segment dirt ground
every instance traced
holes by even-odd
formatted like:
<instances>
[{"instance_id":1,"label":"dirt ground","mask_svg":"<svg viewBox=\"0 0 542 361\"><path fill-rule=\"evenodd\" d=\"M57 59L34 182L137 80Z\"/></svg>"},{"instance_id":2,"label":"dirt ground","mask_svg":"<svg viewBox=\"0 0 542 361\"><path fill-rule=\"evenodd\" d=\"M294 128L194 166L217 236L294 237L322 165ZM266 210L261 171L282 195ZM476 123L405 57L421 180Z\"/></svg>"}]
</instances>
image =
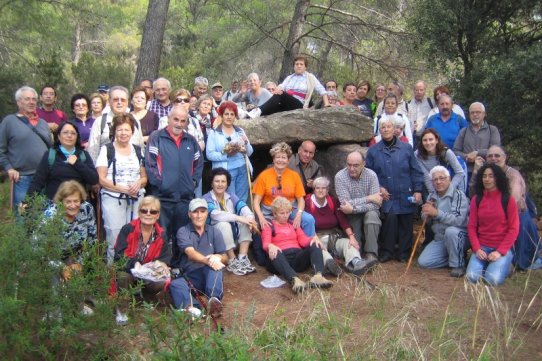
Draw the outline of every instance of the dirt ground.
<instances>
[{"instance_id":1,"label":"dirt ground","mask_svg":"<svg viewBox=\"0 0 542 361\"><path fill-rule=\"evenodd\" d=\"M391 314L409 307L406 303L413 304L412 317L415 322L422 326L418 333L422 342L431 342L431 325L441 324L447 312L459 323L458 329L470 327L476 308L472 289L464 280L450 277L450 269L425 270L418 267L414 260L409 272L405 274L406 264L393 261L378 265L373 271L360 279L346 272L337 279L333 278L334 287L321 292L329 304L329 309L340 313L353 310L355 318L362 320L374 315L377 311L374 304L352 307L353 300L363 300L359 293L365 293L365 297L391 297L396 298L389 310ZM318 290L310 290L300 295L293 294L288 284L276 289L265 289L259 283L270 275L264 268L257 266L257 272L244 276L236 276L226 271L225 280L224 309L221 323L226 327L247 320L259 329L267 321L279 314L290 324L294 324L309 316L310 306L322 298ZM527 274L515 273L498 289L498 298L502 301L503 309L518 313L517 319L522 315L514 337L521 345L511 359L542 360L542 328L538 319L542 314L542 302L539 295L531 306L530 311L525 314L517 311L521 306L522 311L542 284L542 270L532 272L526 287ZM486 333L490 334L507 322L502 320L500 326L491 320L489 308L481 312L483 321L478 324L480 345L484 343ZM451 337L470 338L470 335L458 335L456 330L447 330ZM301 275L306 281L312 275L309 271ZM525 289L525 298L521 296ZM450 321L451 328L456 327ZM538 331L533 325L538 325Z\"/></svg>"}]
</instances>

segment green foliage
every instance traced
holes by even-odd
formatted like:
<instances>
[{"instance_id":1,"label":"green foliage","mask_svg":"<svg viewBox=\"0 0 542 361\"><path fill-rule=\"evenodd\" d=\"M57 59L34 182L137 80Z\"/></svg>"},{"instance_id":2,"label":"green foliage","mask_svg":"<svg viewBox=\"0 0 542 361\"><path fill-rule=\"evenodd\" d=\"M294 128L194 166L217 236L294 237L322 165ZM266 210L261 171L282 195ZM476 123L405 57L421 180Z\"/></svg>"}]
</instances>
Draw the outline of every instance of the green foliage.
<instances>
[{"instance_id":1,"label":"green foliage","mask_svg":"<svg viewBox=\"0 0 542 361\"><path fill-rule=\"evenodd\" d=\"M42 215L44 200L38 199L31 202L23 222L14 223L5 219L0 226L0 270L2 277L0 284L0 354L9 359L56 359L60 356L70 359L86 359L90 350L95 355L112 355L116 352L107 344L113 329L113 310L110 301L103 297L107 293L110 277L97 247L85 247L83 251L83 268L81 272L73 272L69 281L60 281L60 275L63 270L64 264L58 261L62 258L62 238L63 224L59 216L45 222ZM86 316L81 313L83 302L90 299L95 301L94 315Z\"/></svg>"}]
</instances>

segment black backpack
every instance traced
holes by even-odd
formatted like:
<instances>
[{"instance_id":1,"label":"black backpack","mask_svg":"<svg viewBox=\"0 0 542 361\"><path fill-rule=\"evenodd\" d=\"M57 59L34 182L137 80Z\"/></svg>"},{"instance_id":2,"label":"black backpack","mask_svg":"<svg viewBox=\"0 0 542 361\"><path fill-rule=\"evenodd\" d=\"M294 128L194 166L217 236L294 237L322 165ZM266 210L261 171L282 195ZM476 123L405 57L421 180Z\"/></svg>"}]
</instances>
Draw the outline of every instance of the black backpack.
<instances>
[{"instance_id":1,"label":"black backpack","mask_svg":"<svg viewBox=\"0 0 542 361\"><path fill-rule=\"evenodd\" d=\"M108 143L107 145L106 143L107 155L107 159L108 163L107 168L109 169L110 165L113 164L112 174L113 178L113 184L116 185L116 165L115 148L113 143ZM141 152L141 147L137 145L132 144L133 147L136 153L140 165L143 164L143 158Z\"/></svg>"}]
</instances>

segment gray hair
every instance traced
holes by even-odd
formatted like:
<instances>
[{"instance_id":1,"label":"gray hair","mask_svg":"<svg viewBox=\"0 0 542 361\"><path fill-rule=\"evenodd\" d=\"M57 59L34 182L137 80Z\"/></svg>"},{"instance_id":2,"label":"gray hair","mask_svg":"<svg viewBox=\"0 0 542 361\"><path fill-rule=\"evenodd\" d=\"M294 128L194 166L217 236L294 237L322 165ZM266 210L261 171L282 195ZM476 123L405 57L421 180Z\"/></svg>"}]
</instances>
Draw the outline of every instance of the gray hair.
<instances>
[{"instance_id":1,"label":"gray hair","mask_svg":"<svg viewBox=\"0 0 542 361\"><path fill-rule=\"evenodd\" d=\"M200 96L197 101L196 104L196 109L199 109L200 106L203 101L208 100L213 104L213 99L210 95L206 94L205 94L201 96Z\"/></svg>"},{"instance_id":2,"label":"gray hair","mask_svg":"<svg viewBox=\"0 0 542 361\"><path fill-rule=\"evenodd\" d=\"M329 187L330 181L327 177L323 176L314 179L313 184L313 188L320 186L328 188Z\"/></svg>"},{"instance_id":3,"label":"gray hair","mask_svg":"<svg viewBox=\"0 0 542 361\"><path fill-rule=\"evenodd\" d=\"M168 79L161 77L159 78L157 78L153 83L153 90L156 90L157 83L160 81L164 81L167 85L168 89L171 90L171 83Z\"/></svg>"},{"instance_id":4,"label":"gray hair","mask_svg":"<svg viewBox=\"0 0 542 361\"><path fill-rule=\"evenodd\" d=\"M394 127L395 127L396 123L396 117L393 115L389 115L391 116L383 117L381 118L379 122L379 129L381 129L383 125L389 123Z\"/></svg>"},{"instance_id":5,"label":"gray hair","mask_svg":"<svg viewBox=\"0 0 542 361\"><path fill-rule=\"evenodd\" d=\"M360 149L362 148L359 148L352 151L353 152L348 153L347 158L352 154L357 153L361 156L362 160L365 161L366 159L366 153L365 153Z\"/></svg>"},{"instance_id":6,"label":"gray hair","mask_svg":"<svg viewBox=\"0 0 542 361\"><path fill-rule=\"evenodd\" d=\"M197 76L194 81L194 85L201 85L208 86L209 84L208 79L202 76Z\"/></svg>"},{"instance_id":7,"label":"gray hair","mask_svg":"<svg viewBox=\"0 0 542 361\"><path fill-rule=\"evenodd\" d=\"M117 85L110 88L108 93L110 101L112 101L112 93L117 90L119 90L123 91L126 95L127 99L130 99L130 93L126 87L118 85Z\"/></svg>"},{"instance_id":8,"label":"gray hair","mask_svg":"<svg viewBox=\"0 0 542 361\"><path fill-rule=\"evenodd\" d=\"M474 105L479 105L482 109L482 110L485 114L486 110L484 104L480 102L474 102L469 106L469 110L470 112L470 108Z\"/></svg>"},{"instance_id":9,"label":"gray hair","mask_svg":"<svg viewBox=\"0 0 542 361\"><path fill-rule=\"evenodd\" d=\"M15 93L15 100L18 101L22 98L22 93L28 91L29 91L33 92L37 100L38 96L38 94L36 90L34 88L27 86L22 86L22 87L18 89Z\"/></svg>"},{"instance_id":10,"label":"gray hair","mask_svg":"<svg viewBox=\"0 0 542 361\"><path fill-rule=\"evenodd\" d=\"M397 86L401 95L404 93L404 87L399 81L395 80L394 79L391 83Z\"/></svg>"},{"instance_id":11,"label":"gray hair","mask_svg":"<svg viewBox=\"0 0 542 361\"><path fill-rule=\"evenodd\" d=\"M438 100L438 104L440 104L441 100L447 98L449 99L451 104L454 104L452 97L449 94L443 93L439 96Z\"/></svg>"},{"instance_id":12,"label":"gray hair","mask_svg":"<svg viewBox=\"0 0 542 361\"><path fill-rule=\"evenodd\" d=\"M426 85L425 81L421 80L417 80L414 84L413 89L414 89L416 85L421 84L423 84L424 87L427 88L427 83Z\"/></svg>"},{"instance_id":13,"label":"gray hair","mask_svg":"<svg viewBox=\"0 0 542 361\"><path fill-rule=\"evenodd\" d=\"M450 177L450 173L448 169L445 167L441 165L437 165L430 170L429 175L432 179L433 174L438 173L443 173L447 176L445 177Z\"/></svg>"},{"instance_id":14,"label":"gray hair","mask_svg":"<svg viewBox=\"0 0 542 361\"><path fill-rule=\"evenodd\" d=\"M257 73L253 72L249 74L248 73L247 80L253 78L257 78L255 79L260 80L259 75Z\"/></svg>"},{"instance_id":15,"label":"gray hair","mask_svg":"<svg viewBox=\"0 0 542 361\"><path fill-rule=\"evenodd\" d=\"M396 115L392 115L387 117L393 119L395 128L396 127L401 127L403 130L406 125L406 122L404 118L402 116Z\"/></svg>"}]
</instances>

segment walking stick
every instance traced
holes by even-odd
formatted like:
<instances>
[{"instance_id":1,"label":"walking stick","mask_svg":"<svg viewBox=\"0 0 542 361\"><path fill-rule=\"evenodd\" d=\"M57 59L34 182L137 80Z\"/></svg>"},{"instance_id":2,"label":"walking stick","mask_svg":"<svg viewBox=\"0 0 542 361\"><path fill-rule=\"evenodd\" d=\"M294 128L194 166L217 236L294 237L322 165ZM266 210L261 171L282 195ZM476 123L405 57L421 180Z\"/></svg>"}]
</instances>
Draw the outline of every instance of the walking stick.
<instances>
[{"instance_id":1,"label":"walking stick","mask_svg":"<svg viewBox=\"0 0 542 361\"><path fill-rule=\"evenodd\" d=\"M412 248L410 256L407 265L406 269L404 273L405 274L407 273L410 267L413 258L422 235L424 233L426 222L428 217L426 217L423 221L414 244Z\"/></svg>"},{"instance_id":2,"label":"walking stick","mask_svg":"<svg viewBox=\"0 0 542 361\"><path fill-rule=\"evenodd\" d=\"M9 206L10 212L13 212L13 208L14 194L14 180L12 179L10 179L10 201Z\"/></svg>"},{"instance_id":3,"label":"walking stick","mask_svg":"<svg viewBox=\"0 0 542 361\"><path fill-rule=\"evenodd\" d=\"M249 161L247 153L244 153L246 170L247 172L247 176L249 188L250 206L251 210L253 210L253 200L252 187L250 170Z\"/></svg>"}]
</instances>

